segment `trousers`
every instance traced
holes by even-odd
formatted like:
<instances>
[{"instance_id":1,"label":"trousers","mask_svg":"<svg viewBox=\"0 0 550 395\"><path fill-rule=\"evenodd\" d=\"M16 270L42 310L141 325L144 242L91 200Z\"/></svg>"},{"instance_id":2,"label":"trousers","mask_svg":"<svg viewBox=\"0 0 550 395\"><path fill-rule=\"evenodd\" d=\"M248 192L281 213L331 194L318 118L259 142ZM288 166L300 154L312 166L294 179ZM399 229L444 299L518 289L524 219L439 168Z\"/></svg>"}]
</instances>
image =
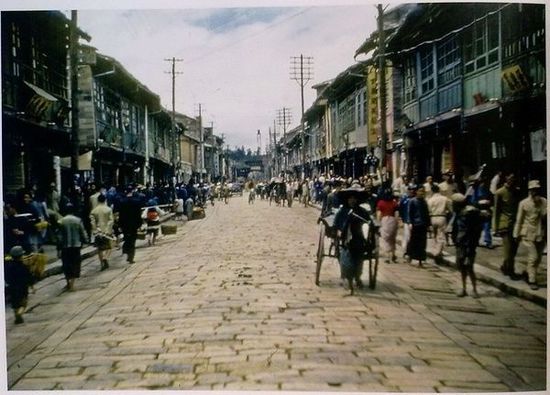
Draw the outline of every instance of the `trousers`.
<instances>
[{"instance_id":1,"label":"trousers","mask_svg":"<svg viewBox=\"0 0 550 395\"><path fill-rule=\"evenodd\" d=\"M537 270L540 264L545 244L545 241L540 241L522 240L522 243L527 250L527 269L528 279L529 283L536 283Z\"/></svg>"}]
</instances>

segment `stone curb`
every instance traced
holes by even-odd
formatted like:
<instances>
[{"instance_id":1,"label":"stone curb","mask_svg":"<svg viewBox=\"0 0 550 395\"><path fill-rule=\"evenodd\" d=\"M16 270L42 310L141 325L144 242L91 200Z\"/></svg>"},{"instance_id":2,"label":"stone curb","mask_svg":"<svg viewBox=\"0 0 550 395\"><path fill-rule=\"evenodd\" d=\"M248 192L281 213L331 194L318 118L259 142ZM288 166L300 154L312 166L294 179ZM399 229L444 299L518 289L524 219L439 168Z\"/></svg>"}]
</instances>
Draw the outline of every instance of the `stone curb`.
<instances>
[{"instance_id":1,"label":"stone curb","mask_svg":"<svg viewBox=\"0 0 550 395\"><path fill-rule=\"evenodd\" d=\"M475 265L475 273L478 280L491 285L508 294L516 296L535 303L543 307L547 307L547 294L542 287L543 292L532 290L523 280L519 281L514 281L494 270L479 264ZM456 256L446 254L442 258L444 265L451 267L456 270L458 270L456 264ZM434 254L428 251L427 255L431 258L435 258Z\"/></svg>"}]
</instances>

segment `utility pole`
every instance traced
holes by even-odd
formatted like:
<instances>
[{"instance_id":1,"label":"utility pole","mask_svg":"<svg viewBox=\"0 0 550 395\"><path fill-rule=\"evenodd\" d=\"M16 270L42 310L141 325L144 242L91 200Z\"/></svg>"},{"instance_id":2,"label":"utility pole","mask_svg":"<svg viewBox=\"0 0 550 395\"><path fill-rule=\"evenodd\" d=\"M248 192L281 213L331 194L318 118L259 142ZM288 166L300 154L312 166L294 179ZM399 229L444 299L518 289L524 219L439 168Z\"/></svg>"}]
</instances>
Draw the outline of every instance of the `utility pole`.
<instances>
[{"instance_id":1,"label":"utility pole","mask_svg":"<svg viewBox=\"0 0 550 395\"><path fill-rule=\"evenodd\" d=\"M73 178L73 184L75 179L74 177L78 172L79 148L79 121L78 98L78 43L77 20L77 10L71 10L70 44L70 62L71 84L71 134L72 144L71 167L71 171Z\"/></svg>"},{"instance_id":2,"label":"utility pole","mask_svg":"<svg viewBox=\"0 0 550 395\"><path fill-rule=\"evenodd\" d=\"M289 108L284 107L278 110L277 117L277 124L283 127L283 162L282 166L285 171L287 170L288 164L287 150L286 133L287 128L292 122L291 118L292 118Z\"/></svg>"},{"instance_id":3,"label":"utility pole","mask_svg":"<svg viewBox=\"0 0 550 395\"><path fill-rule=\"evenodd\" d=\"M271 164L274 160L274 145L272 145L271 138L271 127L269 127L268 130L268 147L270 147L270 149L268 149L270 155L269 156L269 163ZM271 176L273 176L274 168L275 167L272 167Z\"/></svg>"},{"instance_id":4,"label":"utility pole","mask_svg":"<svg viewBox=\"0 0 550 395\"><path fill-rule=\"evenodd\" d=\"M279 156L277 150L277 129L276 122L277 121L273 120L273 142L275 149L275 165L276 175L278 178L281 166L280 165Z\"/></svg>"},{"instance_id":5,"label":"utility pole","mask_svg":"<svg viewBox=\"0 0 550 395\"><path fill-rule=\"evenodd\" d=\"M202 103L198 103L199 109L199 130L200 136L199 151L199 159L200 163L199 165L200 179L202 179L202 177L204 166L204 132L202 118Z\"/></svg>"},{"instance_id":6,"label":"utility pole","mask_svg":"<svg viewBox=\"0 0 550 395\"><path fill-rule=\"evenodd\" d=\"M172 158L173 172L173 176L177 181L176 166L176 160L179 164L180 160L179 155L176 155L176 142L178 141L176 138L176 133L175 110L175 79L177 74L184 74L181 72L176 72L175 67L176 62L181 62L184 60L173 57L170 59L164 59L164 60L172 63L171 71L164 72L172 75L172 113L171 132ZM178 151L179 153L179 146Z\"/></svg>"},{"instance_id":7,"label":"utility pole","mask_svg":"<svg viewBox=\"0 0 550 395\"><path fill-rule=\"evenodd\" d=\"M383 19L384 11L382 4L377 4L378 14L378 31L379 35L378 56L379 78L379 89L380 111L381 154L381 171L383 180L386 180L387 176L386 171L387 167L386 158L387 141L386 118L386 81L385 58L385 40L384 23Z\"/></svg>"},{"instance_id":8,"label":"utility pole","mask_svg":"<svg viewBox=\"0 0 550 395\"><path fill-rule=\"evenodd\" d=\"M291 79L296 80L301 89L301 127L302 159L303 167L302 174L302 178L305 178L306 150L305 143L304 112L305 114L304 103L304 87L312 78L313 70L313 57L304 57L302 53L299 57L291 57Z\"/></svg>"}]
</instances>

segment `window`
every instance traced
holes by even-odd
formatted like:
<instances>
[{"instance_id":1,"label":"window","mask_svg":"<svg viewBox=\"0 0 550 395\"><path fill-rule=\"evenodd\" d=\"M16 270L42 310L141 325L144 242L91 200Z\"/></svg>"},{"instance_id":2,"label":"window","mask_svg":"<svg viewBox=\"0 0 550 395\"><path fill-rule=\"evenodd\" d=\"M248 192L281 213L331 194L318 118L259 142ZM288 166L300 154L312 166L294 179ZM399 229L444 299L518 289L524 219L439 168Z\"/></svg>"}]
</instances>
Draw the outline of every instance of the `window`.
<instances>
[{"instance_id":1,"label":"window","mask_svg":"<svg viewBox=\"0 0 550 395\"><path fill-rule=\"evenodd\" d=\"M20 31L18 26L14 23L10 26L12 27L11 36L11 45L12 67L12 72L13 76L20 76L20 68L19 63L17 60L21 46L20 37Z\"/></svg>"},{"instance_id":2,"label":"window","mask_svg":"<svg viewBox=\"0 0 550 395\"><path fill-rule=\"evenodd\" d=\"M415 63L413 57L410 57L405 60L404 67L404 98L406 103L413 101L416 97L416 90L415 67Z\"/></svg>"},{"instance_id":3,"label":"window","mask_svg":"<svg viewBox=\"0 0 550 395\"><path fill-rule=\"evenodd\" d=\"M438 84L441 85L448 83L460 76L460 59L458 45L456 40L454 37L438 45L437 49L438 69Z\"/></svg>"},{"instance_id":4,"label":"window","mask_svg":"<svg viewBox=\"0 0 550 395\"><path fill-rule=\"evenodd\" d=\"M358 92L358 93L356 97L356 127L360 127L366 123L367 116L366 111L366 93L364 89L363 89Z\"/></svg>"},{"instance_id":5,"label":"window","mask_svg":"<svg viewBox=\"0 0 550 395\"><path fill-rule=\"evenodd\" d=\"M345 133L354 130L355 122L354 118L355 112L355 95L351 95L338 104L338 118L340 130Z\"/></svg>"},{"instance_id":6,"label":"window","mask_svg":"<svg viewBox=\"0 0 550 395\"><path fill-rule=\"evenodd\" d=\"M464 69L465 73L470 73L496 63L499 59L499 14L493 14L483 19L467 30L463 35L464 45Z\"/></svg>"},{"instance_id":7,"label":"window","mask_svg":"<svg viewBox=\"0 0 550 395\"><path fill-rule=\"evenodd\" d=\"M134 105L132 105L131 110L131 122L130 131L135 134L137 134L138 130L138 108Z\"/></svg>"},{"instance_id":8,"label":"window","mask_svg":"<svg viewBox=\"0 0 550 395\"><path fill-rule=\"evenodd\" d=\"M421 85L421 93L424 94L434 89L435 88L434 75L434 67L432 47L430 46L420 52L420 63Z\"/></svg>"}]
</instances>

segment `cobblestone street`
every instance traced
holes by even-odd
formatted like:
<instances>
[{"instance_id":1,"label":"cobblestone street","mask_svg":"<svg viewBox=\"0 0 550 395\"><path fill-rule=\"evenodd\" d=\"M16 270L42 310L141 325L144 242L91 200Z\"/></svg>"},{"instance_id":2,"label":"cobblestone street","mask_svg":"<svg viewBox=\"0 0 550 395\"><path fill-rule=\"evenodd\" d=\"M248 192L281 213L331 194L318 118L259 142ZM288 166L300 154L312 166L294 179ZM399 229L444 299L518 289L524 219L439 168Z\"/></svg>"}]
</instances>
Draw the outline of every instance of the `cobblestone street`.
<instances>
[{"instance_id":1,"label":"cobblestone street","mask_svg":"<svg viewBox=\"0 0 550 395\"><path fill-rule=\"evenodd\" d=\"M86 259L75 293L62 293L63 276L52 276L38 284L23 325L13 326L13 311L6 309L8 388L15 390L54 390L71 389L94 390L152 389L329 391L444 392L525 391L546 389L546 309L528 301L509 296L488 285L479 283L480 299L455 297L460 275L451 268L437 266L430 261L423 269L402 262L380 265L376 290L360 289L354 297L340 283L338 266L333 258L325 259L319 288L314 284L315 254L319 230L316 220L320 211L295 203L292 208L275 206L260 200L249 206L246 192L243 197L232 197L227 205L220 202L207 209L206 218L181 225L175 235L163 237L156 246L138 248L135 265L127 265L116 250L110 269L100 273L97 258Z\"/></svg>"}]
</instances>

